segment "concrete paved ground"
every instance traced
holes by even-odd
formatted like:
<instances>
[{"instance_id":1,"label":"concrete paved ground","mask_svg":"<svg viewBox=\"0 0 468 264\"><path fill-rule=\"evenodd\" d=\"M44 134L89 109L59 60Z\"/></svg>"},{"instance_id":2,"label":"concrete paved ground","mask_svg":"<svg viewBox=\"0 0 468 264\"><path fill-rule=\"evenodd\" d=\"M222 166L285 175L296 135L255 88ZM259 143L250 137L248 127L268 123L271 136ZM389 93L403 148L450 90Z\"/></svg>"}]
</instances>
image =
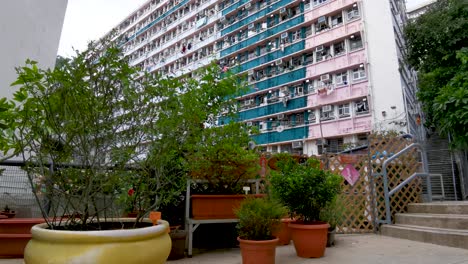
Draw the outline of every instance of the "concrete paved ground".
<instances>
[{"instance_id":1,"label":"concrete paved ground","mask_svg":"<svg viewBox=\"0 0 468 264\"><path fill-rule=\"evenodd\" d=\"M319 259L305 259L297 257L292 245L278 247L276 254L276 263L279 264L339 264L343 263L350 264L365 264L369 263L376 264L468 264L468 250L453 248L442 246L370 234L364 235L337 235L335 247L327 249L324 257ZM240 250L237 248L229 249L209 251L194 251L194 257L175 261L168 261L169 264L241 264ZM21 264L24 262L20 259L0 259L0 264Z\"/></svg>"}]
</instances>

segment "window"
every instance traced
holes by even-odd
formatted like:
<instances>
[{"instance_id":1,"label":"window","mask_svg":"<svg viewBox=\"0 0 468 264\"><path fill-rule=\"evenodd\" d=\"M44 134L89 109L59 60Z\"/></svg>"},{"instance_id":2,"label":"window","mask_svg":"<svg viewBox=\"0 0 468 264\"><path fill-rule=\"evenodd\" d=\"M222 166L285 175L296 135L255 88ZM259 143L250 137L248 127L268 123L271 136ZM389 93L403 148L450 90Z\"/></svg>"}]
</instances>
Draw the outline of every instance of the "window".
<instances>
[{"instance_id":1,"label":"window","mask_svg":"<svg viewBox=\"0 0 468 264\"><path fill-rule=\"evenodd\" d=\"M351 116L350 115L350 108L349 104L343 104L338 106L338 113L340 118L347 117Z\"/></svg>"},{"instance_id":2,"label":"window","mask_svg":"<svg viewBox=\"0 0 468 264\"><path fill-rule=\"evenodd\" d=\"M319 5L323 3L327 2L327 0L313 0L313 4L314 6Z\"/></svg>"},{"instance_id":3,"label":"window","mask_svg":"<svg viewBox=\"0 0 468 264\"><path fill-rule=\"evenodd\" d=\"M300 96L304 95L304 89L302 85L301 85L294 87L294 92L295 96Z\"/></svg>"},{"instance_id":4,"label":"window","mask_svg":"<svg viewBox=\"0 0 468 264\"><path fill-rule=\"evenodd\" d=\"M309 123L315 123L316 121L316 115L314 110L308 110L308 119Z\"/></svg>"},{"instance_id":5,"label":"window","mask_svg":"<svg viewBox=\"0 0 468 264\"><path fill-rule=\"evenodd\" d=\"M365 70L362 64L360 67L353 70L353 80L360 80L366 78L366 75Z\"/></svg>"},{"instance_id":6,"label":"window","mask_svg":"<svg viewBox=\"0 0 468 264\"><path fill-rule=\"evenodd\" d=\"M362 40L361 36L357 35L358 36L352 35L349 40L350 42L350 49L351 51L362 48L363 46Z\"/></svg>"},{"instance_id":7,"label":"window","mask_svg":"<svg viewBox=\"0 0 468 264\"><path fill-rule=\"evenodd\" d=\"M347 85L348 83L348 73L346 72L340 72L342 73L337 73L335 79L336 86L337 85Z\"/></svg>"},{"instance_id":8,"label":"window","mask_svg":"<svg viewBox=\"0 0 468 264\"><path fill-rule=\"evenodd\" d=\"M292 37L292 41L294 41L292 42L297 41L301 39L301 30L299 30L294 32L293 31Z\"/></svg>"},{"instance_id":9,"label":"window","mask_svg":"<svg viewBox=\"0 0 468 264\"><path fill-rule=\"evenodd\" d=\"M320 120L322 121L331 120L335 118L334 115L334 106L330 105L326 105L321 108L320 116Z\"/></svg>"},{"instance_id":10,"label":"window","mask_svg":"<svg viewBox=\"0 0 468 264\"><path fill-rule=\"evenodd\" d=\"M364 99L355 102L355 109L356 115L359 115L369 113L369 109L368 105L367 98L362 98Z\"/></svg>"},{"instance_id":11,"label":"window","mask_svg":"<svg viewBox=\"0 0 468 264\"><path fill-rule=\"evenodd\" d=\"M318 33L324 30L329 28L328 22L328 18L324 16L320 17L319 17L315 25L316 33Z\"/></svg>"},{"instance_id":12,"label":"window","mask_svg":"<svg viewBox=\"0 0 468 264\"><path fill-rule=\"evenodd\" d=\"M341 12L340 14L333 16L332 17L332 21L331 26L333 29L333 27L341 25L343 22L343 18Z\"/></svg>"},{"instance_id":13,"label":"window","mask_svg":"<svg viewBox=\"0 0 468 264\"><path fill-rule=\"evenodd\" d=\"M301 114L296 114L295 119L295 125L300 125L304 124L304 116L301 112Z\"/></svg>"},{"instance_id":14,"label":"window","mask_svg":"<svg viewBox=\"0 0 468 264\"><path fill-rule=\"evenodd\" d=\"M323 49L319 51L316 51L316 62L319 62L326 59L329 55L330 51L330 47L324 47ZM317 48L315 49L317 50Z\"/></svg>"},{"instance_id":15,"label":"window","mask_svg":"<svg viewBox=\"0 0 468 264\"><path fill-rule=\"evenodd\" d=\"M345 44L343 40L342 42L341 42L334 44L334 55L337 56L338 56L345 53L346 49L345 51Z\"/></svg>"},{"instance_id":16,"label":"window","mask_svg":"<svg viewBox=\"0 0 468 264\"><path fill-rule=\"evenodd\" d=\"M354 19L359 18L360 14L359 15L359 10L357 4L354 4L352 8L348 10L347 11L347 20L349 21Z\"/></svg>"}]
</instances>

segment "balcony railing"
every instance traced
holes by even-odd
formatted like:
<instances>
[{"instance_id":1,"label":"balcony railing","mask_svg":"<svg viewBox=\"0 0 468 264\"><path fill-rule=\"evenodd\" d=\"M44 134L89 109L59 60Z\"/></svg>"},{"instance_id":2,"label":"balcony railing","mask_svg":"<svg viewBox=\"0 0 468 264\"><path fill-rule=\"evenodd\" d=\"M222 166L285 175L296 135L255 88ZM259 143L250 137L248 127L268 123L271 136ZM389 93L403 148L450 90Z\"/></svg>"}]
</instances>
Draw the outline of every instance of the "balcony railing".
<instances>
[{"instance_id":1,"label":"balcony railing","mask_svg":"<svg viewBox=\"0 0 468 264\"><path fill-rule=\"evenodd\" d=\"M271 115L300 108L307 107L307 97L302 97L291 99L284 100L286 99L280 97L276 102L266 105L240 112L239 114L239 120L244 120L253 119L264 116Z\"/></svg>"},{"instance_id":2,"label":"balcony railing","mask_svg":"<svg viewBox=\"0 0 468 264\"><path fill-rule=\"evenodd\" d=\"M174 38L165 43L159 47L147 52L147 54L140 57L131 62L133 63L132 64L136 65L145 59L152 56L161 51L176 43L197 31L199 30L196 28L191 28ZM207 20L206 24L209 24L213 22L219 18L218 15L213 15ZM191 50L195 50L199 42L194 44L193 45ZM213 33L216 37L213 41L217 38L219 37L219 33ZM212 39L211 36L206 39Z\"/></svg>"},{"instance_id":3,"label":"balcony railing","mask_svg":"<svg viewBox=\"0 0 468 264\"><path fill-rule=\"evenodd\" d=\"M308 106L311 107L318 106L316 105L336 104L337 102L350 100L356 98L360 98L368 95L369 92L367 84L367 79L361 80L357 83L350 84L339 87L339 86L334 88L331 93L327 94L328 93L322 94L314 93L309 95L308 102Z\"/></svg>"},{"instance_id":4,"label":"balcony railing","mask_svg":"<svg viewBox=\"0 0 468 264\"><path fill-rule=\"evenodd\" d=\"M248 46L254 45L260 41L273 36L274 35L282 32L289 29L289 28L294 27L304 22L304 15L299 15L289 20L277 25L247 39L241 41L221 51L221 57L224 57L245 47L250 47Z\"/></svg>"},{"instance_id":5,"label":"balcony railing","mask_svg":"<svg viewBox=\"0 0 468 264\"><path fill-rule=\"evenodd\" d=\"M309 132L310 138L321 138L322 136L325 138L340 136L359 133L367 132L371 131L372 117L368 114L366 115L356 116L344 119L336 119L325 122L319 123L317 122L309 126Z\"/></svg>"},{"instance_id":6,"label":"balcony railing","mask_svg":"<svg viewBox=\"0 0 468 264\"><path fill-rule=\"evenodd\" d=\"M239 70L240 72L245 71L276 60L297 52L304 50L305 45L305 41L299 41L297 42L289 45L285 47L284 48L282 52L280 49L276 49L276 50L264 55L261 55L240 65Z\"/></svg>"},{"instance_id":7,"label":"balcony railing","mask_svg":"<svg viewBox=\"0 0 468 264\"><path fill-rule=\"evenodd\" d=\"M366 62L366 54L364 48L359 50L355 51L336 57L310 65L307 66L307 78L314 78L327 73L333 72L340 69L349 68L356 65L362 64Z\"/></svg>"},{"instance_id":8,"label":"balcony railing","mask_svg":"<svg viewBox=\"0 0 468 264\"><path fill-rule=\"evenodd\" d=\"M292 1L288 0L281 0L271 5L267 5L261 10L244 18L243 18L236 22L228 26L221 31L221 35L223 36L245 25L247 25L261 18L266 18L267 14L281 7L290 3Z\"/></svg>"},{"instance_id":9,"label":"balcony railing","mask_svg":"<svg viewBox=\"0 0 468 264\"><path fill-rule=\"evenodd\" d=\"M268 132L256 135L253 135L252 138L257 144L270 144L278 142L288 141L301 139L308 138L308 128L305 126L292 128L287 128L282 131L283 132L278 132L272 129L271 132Z\"/></svg>"},{"instance_id":10,"label":"balcony railing","mask_svg":"<svg viewBox=\"0 0 468 264\"><path fill-rule=\"evenodd\" d=\"M256 92L259 90L264 90L272 87L279 86L295 81L302 79L306 77L306 71L305 67L302 67L302 68L291 71L287 71L281 74L274 77L267 78L264 80L255 83L252 85L256 88L252 88L249 92L249 93Z\"/></svg>"}]
</instances>

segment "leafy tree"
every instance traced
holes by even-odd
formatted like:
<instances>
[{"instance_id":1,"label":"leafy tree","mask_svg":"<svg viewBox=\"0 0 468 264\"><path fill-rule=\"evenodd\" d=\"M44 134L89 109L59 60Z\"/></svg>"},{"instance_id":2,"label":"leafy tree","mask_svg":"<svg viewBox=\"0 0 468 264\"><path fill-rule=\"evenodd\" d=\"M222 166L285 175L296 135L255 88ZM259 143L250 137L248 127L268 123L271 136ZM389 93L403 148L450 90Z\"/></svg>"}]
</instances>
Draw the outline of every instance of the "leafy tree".
<instances>
[{"instance_id":1,"label":"leafy tree","mask_svg":"<svg viewBox=\"0 0 468 264\"><path fill-rule=\"evenodd\" d=\"M240 90L240 84L234 76L229 75L221 77L220 69L214 64L195 73L196 78L185 77L176 79L158 75L141 74L139 69L130 66L118 47L104 40L98 45L91 44L87 50L70 59L60 59L54 70L39 69L36 62L28 60L25 66L17 69L18 78L12 85L20 86L12 101L0 99L0 125L2 132L0 139L1 150L21 153L27 165L29 180L46 221L49 215L58 218L65 214L78 216L64 219L70 229L90 229L90 220L101 224L106 218L121 216L121 210L115 207L114 201L130 202L134 209L143 209L138 218L150 211L171 203L178 199L186 181L185 152L200 138L205 126L213 125L221 112L234 112L234 98ZM54 222L49 222L50 227L57 228Z\"/></svg>"},{"instance_id":2,"label":"leafy tree","mask_svg":"<svg viewBox=\"0 0 468 264\"><path fill-rule=\"evenodd\" d=\"M466 149L468 145L468 117L467 68L468 18L468 3L463 0L439 0L424 14L408 24L405 29L405 34L408 49L407 60L419 73L419 89L418 98L422 102L427 121L426 125L435 128L443 134L450 134L453 139L453 146L460 149Z\"/></svg>"}]
</instances>

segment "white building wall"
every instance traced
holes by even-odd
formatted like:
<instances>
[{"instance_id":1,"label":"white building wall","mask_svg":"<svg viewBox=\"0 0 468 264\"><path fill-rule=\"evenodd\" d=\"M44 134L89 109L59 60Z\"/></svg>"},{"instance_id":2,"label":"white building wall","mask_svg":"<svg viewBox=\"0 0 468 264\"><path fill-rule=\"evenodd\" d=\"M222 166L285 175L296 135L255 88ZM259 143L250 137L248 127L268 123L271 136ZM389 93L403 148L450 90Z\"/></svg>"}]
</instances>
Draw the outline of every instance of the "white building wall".
<instances>
[{"instance_id":1,"label":"white building wall","mask_svg":"<svg viewBox=\"0 0 468 264\"><path fill-rule=\"evenodd\" d=\"M31 59L39 62L40 68L49 68L54 66L58 49L65 13L68 1L64 0L10 0L8 1L2 1L0 11L0 35L2 40L0 51L0 97L4 97L11 98L14 91L10 85L16 78L16 74L15 67L23 66L26 59Z\"/></svg>"},{"instance_id":2,"label":"white building wall","mask_svg":"<svg viewBox=\"0 0 468 264\"><path fill-rule=\"evenodd\" d=\"M368 60L368 70L370 85L370 91L373 115L373 129L376 131L389 130L393 130L406 132L406 126L395 124L395 120L406 120L405 115L405 109L401 84L395 36L393 28L392 15L390 11L390 4L388 0L367 0L362 2L364 15L365 31L365 40L367 44Z\"/></svg>"}]
</instances>

